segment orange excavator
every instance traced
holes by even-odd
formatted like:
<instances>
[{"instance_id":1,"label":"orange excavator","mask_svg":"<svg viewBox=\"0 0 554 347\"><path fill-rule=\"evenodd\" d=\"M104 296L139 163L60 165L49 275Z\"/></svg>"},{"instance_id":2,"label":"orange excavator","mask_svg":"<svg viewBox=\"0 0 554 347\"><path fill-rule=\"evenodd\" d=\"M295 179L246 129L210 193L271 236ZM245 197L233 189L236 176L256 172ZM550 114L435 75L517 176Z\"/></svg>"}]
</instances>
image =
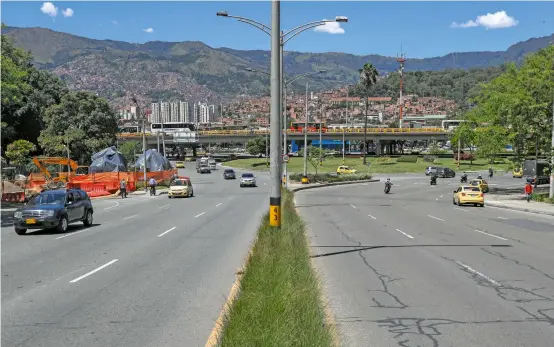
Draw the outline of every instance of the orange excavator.
<instances>
[{"instance_id":1,"label":"orange excavator","mask_svg":"<svg viewBox=\"0 0 554 347\"><path fill-rule=\"evenodd\" d=\"M79 166L78 163L70 159L62 157L33 157L33 162L39 169L44 175L47 183L48 188L64 188L69 180L73 177L77 175L86 175L88 172L88 166ZM53 177L45 165L68 165L71 169L71 173L65 172L59 172L57 177Z\"/></svg>"}]
</instances>

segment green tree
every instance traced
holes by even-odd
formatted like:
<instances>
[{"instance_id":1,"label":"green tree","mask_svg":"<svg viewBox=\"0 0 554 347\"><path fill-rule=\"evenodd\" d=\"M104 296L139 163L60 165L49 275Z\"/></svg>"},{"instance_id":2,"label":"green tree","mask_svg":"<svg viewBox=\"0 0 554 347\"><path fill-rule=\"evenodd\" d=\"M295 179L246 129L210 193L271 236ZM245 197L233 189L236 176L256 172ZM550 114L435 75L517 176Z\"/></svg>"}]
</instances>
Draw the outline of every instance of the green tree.
<instances>
[{"instance_id":1,"label":"green tree","mask_svg":"<svg viewBox=\"0 0 554 347\"><path fill-rule=\"evenodd\" d=\"M36 150L36 146L32 143L26 140L19 139L13 142L8 145L5 155L10 160L10 164L18 166L25 164L28 158L30 153Z\"/></svg>"},{"instance_id":2,"label":"green tree","mask_svg":"<svg viewBox=\"0 0 554 347\"><path fill-rule=\"evenodd\" d=\"M248 140L248 141L246 145L248 153L252 155L256 155L265 154L266 152L266 138L264 137L258 137ZM269 146L269 142L268 144L267 142L267 146ZM268 148L268 154L269 152L269 147Z\"/></svg>"},{"instance_id":3,"label":"green tree","mask_svg":"<svg viewBox=\"0 0 554 347\"><path fill-rule=\"evenodd\" d=\"M70 92L62 97L60 103L49 107L45 112L44 117L45 128L41 132L39 138L39 144L48 155L62 155L65 151L65 146L69 143L69 149L72 157L82 164L90 163L92 154L114 144L116 139L116 134L118 130L116 116L106 101L89 92Z\"/></svg>"},{"instance_id":4,"label":"green tree","mask_svg":"<svg viewBox=\"0 0 554 347\"><path fill-rule=\"evenodd\" d=\"M367 143L367 128L368 116L369 98L371 91L372 87L376 84L377 80L378 72L374 66L369 63L365 63L362 69L359 69L360 76L359 83L364 91L365 101L365 114L364 139L364 143L363 150L364 148L363 164L366 165L366 157L367 151L366 147Z\"/></svg>"},{"instance_id":5,"label":"green tree","mask_svg":"<svg viewBox=\"0 0 554 347\"><path fill-rule=\"evenodd\" d=\"M475 143L475 132L474 125L468 122L465 122L458 126L455 130L451 139L452 147L457 155L458 143L460 146L462 148L470 147L470 153L473 154L473 150ZM473 164L473 159L471 159L471 164Z\"/></svg>"},{"instance_id":6,"label":"green tree","mask_svg":"<svg viewBox=\"0 0 554 347\"><path fill-rule=\"evenodd\" d=\"M320 166L320 159L322 163L325 159L325 152L322 148L320 151L320 148L315 146L309 146L308 148L307 157L307 161L311 164L315 171L316 176L318 174L318 170ZM303 149L299 151L299 156L303 157L303 150L305 149Z\"/></svg>"},{"instance_id":7,"label":"green tree","mask_svg":"<svg viewBox=\"0 0 554 347\"><path fill-rule=\"evenodd\" d=\"M507 131L503 127L497 126L489 126L477 129L475 135L475 141L477 148L477 155L483 158L488 159L490 163L493 163L495 158L505 147L507 143Z\"/></svg>"},{"instance_id":8,"label":"green tree","mask_svg":"<svg viewBox=\"0 0 554 347\"><path fill-rule=\"evenodd\" d=\"M126 161L127 165L128 166L133 165L135 162L137 158L136 159L136 154L141 154L142 152L142 144L138 141L126 141L119 146L118 151L122 154Z\"/></svg>"}]
</instances>

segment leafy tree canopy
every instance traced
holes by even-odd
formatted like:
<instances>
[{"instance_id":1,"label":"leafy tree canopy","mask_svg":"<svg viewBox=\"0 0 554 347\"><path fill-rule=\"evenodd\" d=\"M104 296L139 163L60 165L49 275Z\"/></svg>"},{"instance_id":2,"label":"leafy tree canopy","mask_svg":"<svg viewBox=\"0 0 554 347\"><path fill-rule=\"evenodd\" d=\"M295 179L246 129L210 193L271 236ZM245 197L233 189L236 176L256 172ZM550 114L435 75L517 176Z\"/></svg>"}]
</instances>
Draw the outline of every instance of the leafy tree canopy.
<instances>
[{"instance_id":1,"label":"leafy tree canopy","mask_svg":"<svg viewBox=\"0 0 554 347\"><path fill-rule=\"evenodd\" d=\"M19 139L15 141L8 145L5 155L10 160L10 164L19 166L25 164L28 158L30 153L36 150L36 146L32 143L28 141Z\"/></svg>"}]
</instances>

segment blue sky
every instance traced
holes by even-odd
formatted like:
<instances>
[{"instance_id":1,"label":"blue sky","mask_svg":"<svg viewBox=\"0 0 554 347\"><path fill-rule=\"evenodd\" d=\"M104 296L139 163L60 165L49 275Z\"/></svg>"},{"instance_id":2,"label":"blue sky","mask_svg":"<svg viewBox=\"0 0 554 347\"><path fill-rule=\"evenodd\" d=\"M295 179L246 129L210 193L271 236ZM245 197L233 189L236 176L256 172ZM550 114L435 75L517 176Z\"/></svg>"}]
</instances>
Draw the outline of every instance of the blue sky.
<instances>
[{"instance_id":1,"label":"blue sky","mask_svg":"<svg viewBox=\"0 0 554 347\"><path fill-rule=\"evenodd\" d=\"M439 56L452 52L504 50L512 44L534 37L545 36L554 33L554 2L331 2L323 1L297 2L281 1L281 26L286 30L313 20L330 19L338 15L347 16L350 23L340 25L345 31L341 34L333 34L311 30L298 35L287 44L286 49L307 52L343 52L357 54L376 54L395 56L400 50L401 41L409 57L417 58ZM236 49L269 49L269 36L258 30L235 20L216 17L216 11L225 10L232 14L251 18L270 25L271 2L262 2L192 2L115 2L53 1L51 5L44 6L44 2L2 2L2 21L8 25L20 27L46 27L54 30L97 39L107 39L141 43L149 41L201 41L213 47L228 47ZM68 8L72 9L72 15L66 18L62 12ZM58 9L55 17L42 12L53 13L53 6ZM452 28L452 22L458 23L458 27ZM152 33L144 32L148 28L152 28ZM488 13L496 15L486 17ZM502 27L490 29L486 27Z\"/></svg>"}]
</instances>

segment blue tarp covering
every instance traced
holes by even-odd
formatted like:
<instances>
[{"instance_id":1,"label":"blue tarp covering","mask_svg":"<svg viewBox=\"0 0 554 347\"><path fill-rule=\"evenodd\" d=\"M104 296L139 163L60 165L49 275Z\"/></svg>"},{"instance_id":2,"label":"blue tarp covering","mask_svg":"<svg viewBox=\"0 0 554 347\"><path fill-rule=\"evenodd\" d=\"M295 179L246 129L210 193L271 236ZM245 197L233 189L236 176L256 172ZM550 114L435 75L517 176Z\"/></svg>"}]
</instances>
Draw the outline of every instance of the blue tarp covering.
<instances>
[{"instance_id":1,"label":"blue tarp covering","mask_svg":"<svg viewBox=\"0 0 554 347\"><path fill-rule=\"evenodd\" d=\"M126 162L123 156L117 151L115 147L109 147L92 155L92 162L89 168L89 174L91 173L112 172L127 171L126 166Z\"/></svg>"},{"instance_id":2,"label":"blue tarp covering","mask_svg":"<svg viewBox=\"0 0 554 347\"><path fill-rule=\"evenodd\" d=\"M170 164L169 160L156 151L151 149L146 151L146 165L148 171L164 171L172 169L172 165ZM135 168L143 168L144 164L144 154L141 154L135 163Z\"/></svg>"}]
</instances>

